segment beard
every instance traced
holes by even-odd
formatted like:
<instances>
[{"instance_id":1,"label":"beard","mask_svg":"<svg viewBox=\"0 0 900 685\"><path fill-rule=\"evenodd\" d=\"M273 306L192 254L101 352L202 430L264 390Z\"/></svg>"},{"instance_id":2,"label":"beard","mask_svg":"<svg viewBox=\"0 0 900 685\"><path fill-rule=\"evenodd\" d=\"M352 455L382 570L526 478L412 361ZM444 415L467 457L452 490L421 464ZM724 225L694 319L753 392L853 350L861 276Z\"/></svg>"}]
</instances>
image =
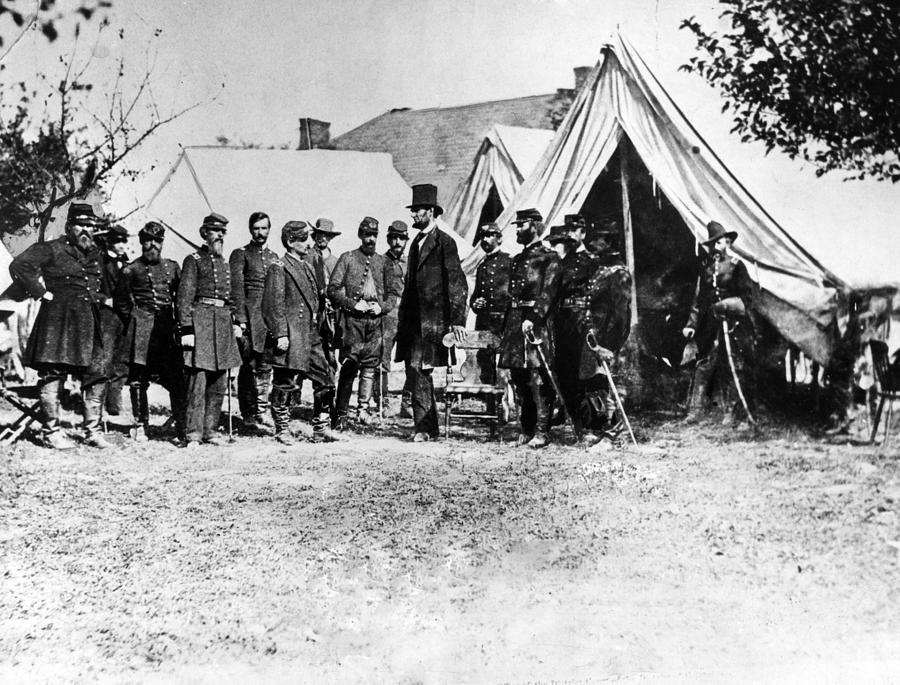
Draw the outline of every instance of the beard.
<instances>
[{"instance_id":1,"label":"beard","mask_svg":"<svg viewBox=\"0 0 900 685\"><path fill-rule=\"evenodd\" d=\"M213 241L210 245L208 242L208 246L212 254L217 257L221 257L223 255L224 245L224 241L220 239Z\"/></svg>"},{"instance_id":2,"label":"beard","mask_svg":"<svg viewBox=\"0 0 900 685\"><path fill-rule=\"evenodd\" d=\"M372 242L362 242L360 248L364 255L370 256L374 254L376 249L376 245L374 241Z\"/></svg>"},{"instance_id":3,"label":"beard","mask_svg":"<svg viewBox=\"0 0 900 685\"><path fill-rule=\"evenodd\" d=\"M85 231L75 231L70 234L70 241L79 249L84 252L96 249L96 245L92 233Z\"/></svg>"},{"instance_id":4,"label":"beard","mask_svg":"<svg viewBox=\"0 0 900 685\"><path fill-rule=\"evenodd\" d=\"M397 245L399 246L389 248L389 251L394 258L399 259L403 254L405 245Z\"/></svg>"},{"instance_id":5,"label":"beard","mask_svg":"<svg viewBox=\"0 0 900 685\"><path fill-rule=\"evenodd\" d=\"M521 231L517 232L517 243L526 246L535 241L536 235L535 231L531 230L526 231Z\"/></svg>"},{"instance_id":6,"label":"beard","mask_svg":"<svg viewBox=\"0 0 900 685\"><path fill-rule=\"evenodd\" d=\"M145 261L151 264L159 264L161 252L159 248L153 247L149 248L144 248L142 251L142 255Z\"/></svg>"},{"instance_id":7,"label":"beard","mask_svg":"<svg viewBox=\"0 0 900 685\"><path fill-rule=\"evenodd\" d=\"M420 217L413 218L412 223L413 227L420 230L426 228L430 222L429 218L426 216L419 218Z\"/></svg>"}]
</instances>

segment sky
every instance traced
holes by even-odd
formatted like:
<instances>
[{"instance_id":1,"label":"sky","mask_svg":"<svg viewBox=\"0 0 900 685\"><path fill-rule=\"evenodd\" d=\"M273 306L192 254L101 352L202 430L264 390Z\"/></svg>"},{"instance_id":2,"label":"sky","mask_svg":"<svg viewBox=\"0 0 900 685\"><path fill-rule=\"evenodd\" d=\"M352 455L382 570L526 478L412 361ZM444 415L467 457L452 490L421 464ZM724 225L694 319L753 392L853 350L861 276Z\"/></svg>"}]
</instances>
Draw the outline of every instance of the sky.
<instances>
[{"instance_id":1,"label":"sky","mask_svg":"<svg viewBox=\"0 0 900 685\"><path fill-rule=\"evenodd\" d=\"M124 55L132 72L140 75L145 64L154 63L153 93L162 114L197 103L203 104L159 131L130 161L148 187L155 187L179 154L179 145L214 144L220 134L236 142L297 146L299 116L331 121L334 137L394 107L436 107L546 93L574 86L573 66L595 64L610 33L620 28L675 97L680 107L738 175L790 232L817 242L818 256L863 280L869 271L899 274L900 231L894 230L898 187L887 184L841 184L839 177L817 182L811 169L774 155L764 159L760 145L738 146L728 132L729 122L720 112L721 100L699 77L677 72L693 53L694 40L678 25L692 15L711 27L719 24L720 5L694 0L298 0L153 0L113 0L109 28L97 34L97 21L87 25L75 47L78 55L94 54L94 109L112 85L117 58ZM58 56L73 50L72 24L62 24L62 39L50 45L38 35L24 38L4 61L3 82L33 81L36 70L58 75ZM836 210L849 229L823 240L819 233L824 222L836 222ZM786 180L795 181L810 178L802 196L785 197ZM844 199L835 211L817 199L837 194ZM848 260L848 254L867 250L873 254ZM10 35L9 26L0 26L4 36Z\"/></svg>"}]
</instances>

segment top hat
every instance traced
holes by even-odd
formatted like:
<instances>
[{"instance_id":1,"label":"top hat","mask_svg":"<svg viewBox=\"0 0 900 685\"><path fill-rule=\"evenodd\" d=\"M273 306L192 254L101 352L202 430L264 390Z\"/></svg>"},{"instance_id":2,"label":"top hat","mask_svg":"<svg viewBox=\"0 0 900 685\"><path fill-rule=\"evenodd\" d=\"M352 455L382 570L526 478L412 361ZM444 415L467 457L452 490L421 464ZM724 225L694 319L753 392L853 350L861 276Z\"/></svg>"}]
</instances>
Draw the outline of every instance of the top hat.
<instances>
[{"instance_id":1,"label":"top hat","mask_svg":"<svg viewBox=\"0 0 900 685\"><path fill-rule=\"evenodd\" d=\"M163 240L165 236L165 227L161 224L154 221L149 221L140 230L138 235L141 240L146 239Z\"/></svg>"},{"instance_id":2,"label":"top hat","mask_svg":"<svg viewBox=\"0 0 900 685\"><path fill-rule=\"evenodd\" d=\"M439 204L437 198L437 187L431 184L419 184L412 186L412 199L411 204L406 207L412 209L420 207L429 207L433 208L435 218L443 213L443 209Z\"/></svg>"},{"instance_id":3,"label":"top hat","mask_svg":"<svg viewBox=\"0 0 900 685\"><path fill-rule=\"evenodd\" d=\"M285 223L281 230L281 235L283 243L296 238L298 238L302 240L307 238L309 233L308 226L306 222L298 220L290 220Z\"/></svg>"},{"instance_id":4,"label":"top hat","mask_svg":"<svg viewBox=\"0 0 900 685\"><path fill-rule=\"evenodd\" d=\"M324 233L333 236L340 235L341 232L334 230L334 223L330 219L324 218L318 218L315 223L314 232Z\"/></svg>"},{"instance_id":5,"label":"top hat","mask_svg":"<svg viewBox=\"0 0 900 685\"><path fill-rule=\"evenodd\" d=\"M571 237L570 232L571 226L562 225L551 226L550 232L544 240L552 245L561 242L575 240Z\"/></svg>"},{"instance_id":6,"label":"top hat","mask_svg":"<svg viewBox=\"0 0 900 685\"><path fill-rule=\"evenodd\" d=\"M67 223L76 224L84 226L91 226L95 227L103 224L102 219L96 215L93 206L87 203L70 203L67 215Z\"/></svg>"},{"instance_id":7,"label":"top hat","mask_svg":"<svg viewBox=\"0 0 900 685\"><path fill-rule=\"evenodd\" d=\"M204 217L201 229L207 229L220 230L224 232L227 230L226 227L229 222L227 218L215 212L213 212L205 217Z\"/></svg>"},{"instance_id":8,"label":"top hat","mask_svg":"<svg viewBox=\"0 0 900 685\"><path fill-rule=\"evenodd\" d=\"M736 231L727 231L718 221L711 221L707 224L708 238L700 244L709 245L714 243L722 237L727 237L734 241L738 235Z\"/></svg>"},{"instance_id":9,"label":"top hat","mask_svg":"<svg viewBox=\"0 0 900 685\"><path fill-rule=\"evenodd\" d=\"M534 208L528 208L530 209L518 210L516 212L516 219L511 223L518 225L531 221L535 221L540 222L544 220L540 212Z\"/></svg>"},{"instance_id":10,"label":"top hat","mask_svg":"<svg viewBox=\"0 0 900 685\"><path fill-rule=\"evenodd\" d=\"M358 235L376 233L378 233L379 221L372 217L366 216L360 223L358 229Z\"/></svg>"},{"instance_id":11,"label":"top hat","mask_svg":"<svg viewBox=\"0 0 900 685\"><path fill-rule=\"evenodd\" d=\"M408 239L408 227L406 223L397 219L391 223L387 231L387 237L396 236L406 238Z\"/></svg>"}]
</instances>

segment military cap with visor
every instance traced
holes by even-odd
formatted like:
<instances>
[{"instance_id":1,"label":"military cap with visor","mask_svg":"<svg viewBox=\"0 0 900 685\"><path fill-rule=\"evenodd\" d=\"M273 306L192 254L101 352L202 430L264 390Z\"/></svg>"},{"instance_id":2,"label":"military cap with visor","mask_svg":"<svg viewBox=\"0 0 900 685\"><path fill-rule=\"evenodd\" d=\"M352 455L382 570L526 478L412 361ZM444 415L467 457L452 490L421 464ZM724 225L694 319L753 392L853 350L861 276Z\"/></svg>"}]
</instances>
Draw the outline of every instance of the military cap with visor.
<instances>
[{"instance_id":1,"label":"military cap with visor","mask_svg":"<svg viewBox=\"0 0 900 685\"><path fill-rule=\"evenodd\" d=\"M394 236L401 237L408 240L408 227L406 223L399 220L395 220L389 225L387 232L388 237Z\"/></svg>"},{"instance_id":2,"label":"military cap with visor","mask_svg":"<svg viewBox=\"0 0 900 685\"><path fill-rule=\"evenodd\" d=\"M358 232L359 235L368 234L378 234L379 221L373 217L365 216L359 225Z\"/></svg>"},{"instance_id":3,"label":"military cap with visor","mask_svg":"<svg viewBox=\"0 0 900 685\"><path fill-rule=\"evenodd\" d=\"M516 210L516 219L511 223L518 225L531 221L539 222L543 221L543 216L536 208L530 208L522 210Z\"/></svg>"},{"instance_id":4,"label":"military cap with visor","mask_svg":"<svg viewBox=\"0 0 900 685\"><path fill-rule=\"evenodd\" d=\"M308 226L306 222L299 220L290 220L285 223L281 230L282 243L286 243L295 240L304 240L308 238L309 232Z\"/></svg>"},{"instance_id":5,"label":"military cap with visor","mask_svg":"<svg viewBox=\"0 0 900 685\"><path fill-rule=\"evenodd\" d=\"M87 203L70 203L67 214L67 223L80 225L97 227L104 224L103 220L97 216L92 205Z\"/></svg>"},{"instance_id":6,"label":"military cap with visor","mask_svg":"<svg viewBox=\"0 0 900 685\"><path fill-rule=\"evenodd\" d=\"M138 235L140 240L146 240L148 239L162 241L165 237L165 228L160 222L150 221L145 224L140 230Z\"/></svg>"},{"instance_id":7,"label":"military cap with visor","mask_svg":"<svg viewBox=\"0 0 900 685\"><path fill-rule=\"evenodd\" d=\"M220 230L224 232L227 231L227 225L229 221L227 218L220 214L214 212L204 217L201 227L201 231L203 229Z\"/></svg>"}]
</instances>

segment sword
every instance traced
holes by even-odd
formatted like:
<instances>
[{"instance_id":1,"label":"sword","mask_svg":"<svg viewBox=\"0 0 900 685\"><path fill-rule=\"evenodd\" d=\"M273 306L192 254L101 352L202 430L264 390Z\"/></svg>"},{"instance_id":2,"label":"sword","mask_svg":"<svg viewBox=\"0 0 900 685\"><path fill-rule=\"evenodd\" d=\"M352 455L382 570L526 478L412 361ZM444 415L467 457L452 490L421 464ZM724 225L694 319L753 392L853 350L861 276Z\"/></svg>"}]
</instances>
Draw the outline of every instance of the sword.
<instances>
[{"instance_id":1,"label":"sword","mask_svg":"<svg viewBox=\"0 0 900 685\"><path fill-rule=\"evenodd\" d=\"M227 411L228 415L227 420L227 425L228 441L233 443L234 439L233 437L232 414L232 371L230 367L227 371Z\"/></svg>"},{"instance_id":2,"label":"sword","mask_svg":"<svg viewBox=\"0 0 900 685\"><path fill-rule=\"evenodd\" d=\"M741 386L733 358L731 341L728 329L728 324L726 320L722 320L722 328L728 361L734 383L740 400L747 415L748 421L752 426L756 427L756 422L749 409L749 407Z\"/></svg>"},{"instance_id":3,"label":"sword","mask_svg":"<svg viewBox=\"0 0 900 685\"><path fill-rule=\"evenodd\" d=\"M598 343L593 329L590 329L586 335L586 342L589 348L594 352L601 364L603 370L607 377L616 405L617 409L625 424L632 442L637 447L637 443L629 420L625 412L624 407L616 386L613 380L613 376L606 360L600 356L599 351L601 347Z\"/></svg>"},{"instance_id":4,"label":"sword","mask_svg":"<svg viewBox=\"0 0 900 685\"><path fill-rule=\"evenodd\" d=\"M568 423L576 435L576 440L578 437L571 414L568 408L555 376L548 363L541 347L542 339L537 339L532 330L526 333L522 332L527 343L536 347L542 366L546 371L551 383L552 387L560 401ZM548 411L552 413L553 408L549 406Z\"/></svg>"}]
</instances>

